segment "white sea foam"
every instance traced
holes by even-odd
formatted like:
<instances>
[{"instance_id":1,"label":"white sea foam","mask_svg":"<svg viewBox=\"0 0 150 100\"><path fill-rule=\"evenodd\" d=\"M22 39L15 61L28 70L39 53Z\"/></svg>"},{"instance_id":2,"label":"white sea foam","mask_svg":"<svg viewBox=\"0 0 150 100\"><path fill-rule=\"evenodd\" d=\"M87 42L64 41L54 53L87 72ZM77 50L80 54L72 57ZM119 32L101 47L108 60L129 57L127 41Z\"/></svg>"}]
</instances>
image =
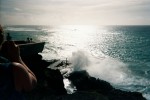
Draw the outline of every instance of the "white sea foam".
<instances>
[{"instance_id":1,"label":"white sea foam","mask_svg":"<svg viewBox=\"0 0 150 100\"><path fill-rule=\"evenodd\" d=\"M39 31L39 30L31 28L25 28L19 27L21 28L17 27L8 27L4 30L9 31Z\"/></svg>"},{"instance_id":2,"label":"white sea foam","mask_svg":"<svg viewBox=\"0 0 150 100\"><path fill-rule=\"evenodd\" d=\"M148 89L150 83L149 80L141 76L136 76L133 74L131 69L129 69L130 66L117 59L109 57L110 56L102 56L102 58L98 58L94 57L89 53L84 51L76 51L78 52L73 52L72 57L71 56L70 60L72 64L73 71L75 71L86 70L91 76L102 79L103 80L107 81L111 83L116 87L124 90L135 91L137 91L143 93L143 96L147 98L147 100L149 100L149 94L146 93L149 93L149 87Z\"/></svg>"},{"instance_id":3,"label":"white sea foam","mask_svg":"<svg viewBox=\"0 0 150 100\"><path fill-rule=\"evenodd\" d=\"M85 70L87 70L90 75L94 77L98 78L114 83L119 83L123 81L124 81L124 80L127 76L127 74L128 70L126 66L127 66L127 65L120 61L116 59L110 58L112 57L98 58L100 59L95 58L88 53L83 51L78 51L73 53L71 59L70 59L72 63L72 68L73 66L74 71Z\"/></svg>"}]
</instances>

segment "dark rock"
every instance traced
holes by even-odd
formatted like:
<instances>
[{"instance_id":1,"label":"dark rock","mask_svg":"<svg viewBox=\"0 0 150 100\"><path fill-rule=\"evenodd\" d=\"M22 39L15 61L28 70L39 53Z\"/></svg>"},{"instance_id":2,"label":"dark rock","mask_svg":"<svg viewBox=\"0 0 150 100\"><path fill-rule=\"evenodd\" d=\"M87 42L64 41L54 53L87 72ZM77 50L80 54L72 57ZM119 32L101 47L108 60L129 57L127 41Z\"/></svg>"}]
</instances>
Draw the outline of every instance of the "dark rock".
<instances>
[{"instance_id":1,"label":"dark rock","mask_svg":"<svg viewBox=\"0 0 150 100\"><path fill-rule=\"evenodd\" d=\"M32 94L28 94L30 95L25 99L30 100L109 100L106 96L93 92L84 92L86 91L81 92L77 92L72 94L68 94L59 96L51 94L48 94L48 93L44 91L39 91L41 92L36 92Z\"/></svg>"},{"instance_id":2,"label":"dark rock","mask_svg":"<svg viewBox=\"0 0 150 100\"><path fill-rule=\"evenodd\" d=\"M113 87L107 82L99 79L93 78L95 77L90 77L88 73L85 71L79 71L71 73L69 77L68 76L69 81L70 79L72 83L76 86L77 90L82 91L96 91L102 94L108 94L112 89L113 91Z\"/></svg>"},{"instance_id":3,"label":"dark rock","mask_svg":"<svg viewBox=\"0 0 150 100\"><path fill-rule=\"evenodd\" d=\"M63 78L63 77L60 72L61 71L47 68L48 66L58 60L54 60L47 62L49 61L42 60L42 56L37 54L35 55L31 55L27 57L26 56L22 57L23 60L26 64L35 74L37 78L38 82L36 89L36 91L46 91L42 93L48 94L46 93L48 93L60 95L65 94L67 93L64 87Z\"/></svg>"},{"instance_id":4,"label":"dark rock","mask_svg":"<svg viewBox=\"0 0 150 100\"><path fill-rule=\"evenodd\" d=\"M109 100L146 100L142 95L141 93L137 92L124 91L117 89L115 89L109 93L108 96Z\"/></svg>"},{"instance_id":5,"label":"dark rock","mask_svg":"<svg viewBox=\"0 0 150 100\"><path fill-rule=\"evenodd\" d=\"M63 78L63 77L60 72L59 70L55 70L47 68L45 71L46 84L47 86L46 87L47 89L51 89L51 90L55 91L56 94L66 94L67 92L64 87Z\"/></svg>"},{"instance_id":6,"label":"dark rock","mask_svg":"<svg viewBox=\"0 0 150 100\"><path fill-rule=\"evenodd\" d=\"M68 95L64 95L61 100L109 100L107 97L101 94L95 92L91 92L81 91L83 92L78 92Z\"/></svg>"},{"instance_id":7,"label":"dark rock","mask_svg":"<svg viewBox=\"0 0 150 100\"><path fill-rule=\"evenodd\" d=\"M58 60L47 61L43 60L41 55L33 55L29 57L22 57L25 62L36 75L38 82L37 87L31 92L26 94L28 100L50 100L48 99L55 100L146 100L142 95L141 93L137 92L124 91L117 89L113 88L113 86L109 83L105 81L92 77L85 71L79 71L71 73L68 77L69 80L76 86L77 90L77 92L72 94L67 94L66 90L65 90L63 81L63 77L58 69L55 69L57 70L46 68L51 64L52 64ZM81 91L83 92L78 92Z\"/></svg>"},{"instance_id":8,"label":"dark rock","mask_svg":"<svg viewBox=\"0 0 150 100\"><path fill-rule=\"evenodd\" d=\"M94 92L93 91L106 96L109 100L146 100L142 95L141 93L137 92L124 91L117 89L113 88L113 86L109 83L105 81L98 79L95 78L90 76L86 71L79 71L71 73L69 77L68 78L76 87L77 91L88 91L92 92L90 91Z\"/></svg>"}]
</instances>

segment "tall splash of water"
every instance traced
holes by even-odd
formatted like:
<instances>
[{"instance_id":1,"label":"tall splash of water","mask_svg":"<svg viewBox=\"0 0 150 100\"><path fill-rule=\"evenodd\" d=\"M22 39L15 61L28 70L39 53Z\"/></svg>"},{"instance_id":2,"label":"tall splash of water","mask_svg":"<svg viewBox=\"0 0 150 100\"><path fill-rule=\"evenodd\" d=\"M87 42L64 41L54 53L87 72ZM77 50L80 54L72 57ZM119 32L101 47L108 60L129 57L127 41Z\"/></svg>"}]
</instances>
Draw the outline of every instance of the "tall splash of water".
<instances>
[{"instance_id":1,"label":"tall splash of water","mask_svg":"<svg viewBox=\"0 0 150 100\"><path fill-rule=\"evenodd\" d=\"M128 71L127 66L127 65L120 61L116 59L110 57L100 58L99 59L95 58L88 53L83 51L78 51L73 53L71 59L70 59L72 63L72 66L74 71L85 70L92 76L98 78L108 81L112 83L119 83L123 81L127 76Z\"/></svg>"},{"instance_id":2,"label":"tall splash of water","mask_svg":"<svg viewBox=\"0 0 150 100\"><path fill-rule=\"evenodd\" d=\"M117 59L106 56L101 58L97 58L93 56L89 53L84 51L77 51L76 53L75 51L70 59L72 63L73 71L85 70L92 76L96 78L98 78L109 82L118 88L126 90L139 92L143 93L143 96L147 98L149 98L149 84L150 84L149 80L143 77L138 75L139 74L135 75L134 74L130 68L131 66L128 64L124 63L121 61Z\"/></svg>"}]
</instances>

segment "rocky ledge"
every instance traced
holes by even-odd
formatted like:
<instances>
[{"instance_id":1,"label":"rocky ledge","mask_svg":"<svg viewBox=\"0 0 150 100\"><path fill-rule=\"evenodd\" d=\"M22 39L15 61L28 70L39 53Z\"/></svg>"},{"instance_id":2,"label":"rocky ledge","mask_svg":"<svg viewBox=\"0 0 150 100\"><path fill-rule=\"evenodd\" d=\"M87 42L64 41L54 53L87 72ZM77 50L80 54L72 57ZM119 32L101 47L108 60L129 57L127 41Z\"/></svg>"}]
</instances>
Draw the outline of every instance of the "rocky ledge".
<instances>
[{"instance_id":1,"label":"rocky ledge","mask_svg":"<svg viewBox=\"0 0 150 100\"><path fill-rule=\"evenodd\" d=\"M38 83L35 89L28 93L25 93L27 100L146 100L142 95L141 93L137 92L124 91L117 89L116 89L109 83L103 80L97 79L93 77L92 77L85 71L84 70L82 71L73 72L66 77L64 78L68 78L76 88L78 90L72 94L67 94L67 92L65 88L64 87L63 79L64 77L61 73L59 69L60 66L63 67L64 63L63 61L58 64L55 66L54 65L55 62L59 60L54 60L48 61L42 60L42 56L40 55L33 55L30 57L22 57L25 62L31 69L35 74L37 77ZM54 66L53 67L52 69L50 66ZM56 68L54 68L54 67L58 67Z\"/></svg>"}]
</instances>

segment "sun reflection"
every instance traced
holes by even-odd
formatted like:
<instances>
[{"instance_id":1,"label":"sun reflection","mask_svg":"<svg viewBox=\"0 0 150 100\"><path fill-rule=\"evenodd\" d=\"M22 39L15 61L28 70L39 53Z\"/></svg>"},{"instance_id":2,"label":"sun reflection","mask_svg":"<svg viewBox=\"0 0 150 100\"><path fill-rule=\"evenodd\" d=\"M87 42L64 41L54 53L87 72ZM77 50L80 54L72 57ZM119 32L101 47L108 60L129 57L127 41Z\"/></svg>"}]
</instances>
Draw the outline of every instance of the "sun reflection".
<instances>
[{"instance_id":1,"label":"sun reflection","mask_svg":"<svg viewBox=\"0 0 150 100\"><path fill-rule=\"evenodd\" d=\"M46 37L49 44L47 46L48 50L52 50L56 52L58 54L62 56L62 57L71 55L73 51L74 52L79 50L83 50L91 52L95 51L99 52L99 45L102 45L105 40L104 34L107 33L106 29L104 27L88 25L64 25L62 26L50 28ZM96 47L93 46L97 45L96 46Z\"/></svg>"},{"instance_id":2,"label":"sun reflection","mask_svg":"<svg viewBox=\"0 0 150 100\"><path fill-rule=\"evenodd\" d=\"M62 26L62 29L61 36L64 36L61 38L65 39L63 41L67 42L65 43L70 43L80 47L83 47L90 42L91 39L92 41L93 34L97 32L97 27L95 26L81 25L68 25L70 26L66 25L68 26Z\"/></svg>"},{"instance_id":3,"label":"sun reflection","mask_svg":"<svg viewBox=\"0 0 150 100\"><path fill-rule=\"evenodd\" d=\"M62 27L65 27L74 31L75 33L77 31L85 33L90 33L96 31L97 26L87 25L66 25Z\"/></svg>"}]
</instances>

